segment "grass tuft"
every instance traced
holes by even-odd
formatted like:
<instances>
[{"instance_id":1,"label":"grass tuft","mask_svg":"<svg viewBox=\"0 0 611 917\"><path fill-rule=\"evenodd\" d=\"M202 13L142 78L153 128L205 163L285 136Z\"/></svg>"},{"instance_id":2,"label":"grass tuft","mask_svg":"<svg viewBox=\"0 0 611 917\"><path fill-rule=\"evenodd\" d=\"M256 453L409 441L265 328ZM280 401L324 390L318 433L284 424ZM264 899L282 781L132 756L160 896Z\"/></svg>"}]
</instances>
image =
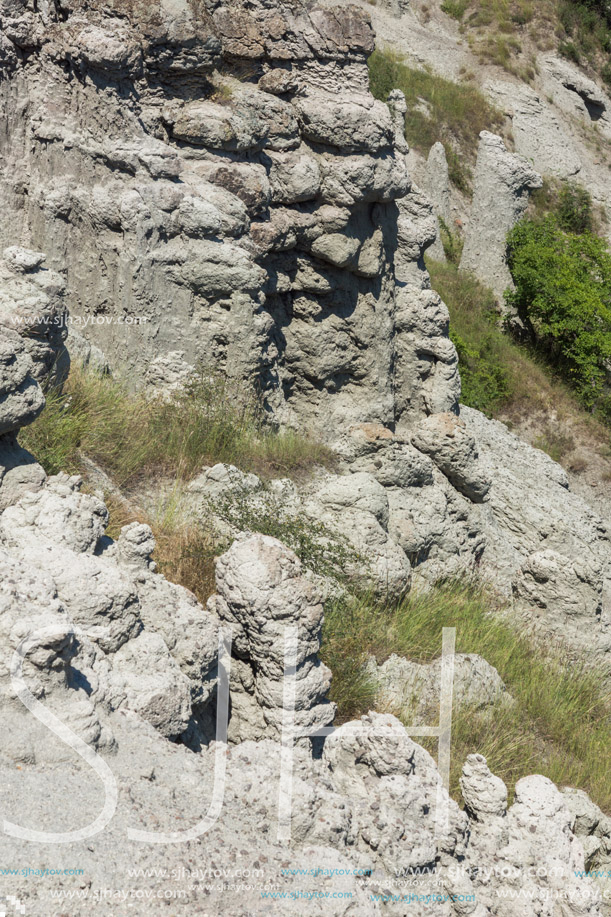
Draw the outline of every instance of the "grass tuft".
<instances>
[{"instance_id":1,"label":"grass tuft","mask_svg":"<svg viewBox=\"0 0 611 917\"><path fill-rule=\"evenodd\" d=\"M130 393L121 383L109 376L74 369L62 390L52 390L47 395L47 406L35 423L21 431L20 439L50 474L61 472L82 473L81 453L97 463L119 488L129 488L140 480L165 476L187 481L204 466L220 462L233 463L245 471L253 471L263 477L301 475L313 469L316 464L332 464L331 452L312 438L292 431L276 432L265 426L261 408L255 397L242 392L220 377L200 372L188 386L170 399L149 399L142 393Z\"/></svg>"}]
</instances>

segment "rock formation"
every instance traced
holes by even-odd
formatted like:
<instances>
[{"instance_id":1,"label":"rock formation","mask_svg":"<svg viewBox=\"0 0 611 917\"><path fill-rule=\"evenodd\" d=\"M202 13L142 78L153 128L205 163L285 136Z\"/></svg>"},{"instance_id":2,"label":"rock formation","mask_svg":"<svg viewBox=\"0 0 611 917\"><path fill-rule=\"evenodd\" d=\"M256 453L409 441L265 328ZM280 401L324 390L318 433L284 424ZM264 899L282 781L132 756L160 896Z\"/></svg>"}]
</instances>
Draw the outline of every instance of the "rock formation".
<instances>
[{"instance_id":1,"label":"rock formation","mask_svg":"<svg viewBox=\"0 0 611 917\"><path fill-rule=\"evenodd\" d=\"M471 272L495 293L498 302L502 304L504 291L513 284L505 257L507 235L527 208L529 192L542 186L542 178L524 159L508 152L501 138L484 130L480 136L480 142L474 180L474 191L472 209L460 265L461 270Z\"/></svg>"},{"instance_id":2,"label":"rock formation","mask_svg":"<svg viewBox=\"0 0 611 917\"><path fill-rule=\"evenodd\" d=\"M437 220L437 237L434 243L429 247L429 255L439 261L445 261L446 257L440 235L440 220L444 222L447 227L451 229L451 194L448 164L444 147L442 143L438 142L431 147L426 166L426 179L424 187L433 204Z\"/></svg>"},{"instance_id":3,"label":"rock formation","mask_svg":"<svg viewBox=\"0 0 611 917\"><path fill-rule=\"evenodd\" d=\"M4 146L0 195L5 215L0 242L26 241L46 252L48 265L65 270L72 329L102 349L113 366L143 379L151 362L169 352L191 365L204 361L239 379L256 380L276 418L326 428L330 419L396 422L409 406L419 412L438 371L457 373L454 349L415 356L408 327L403 336L419 372L396 405L394 371L400 328L391 269L397 234L396 201L409 191L401 124L368 92L366 58L373 48L372 27L354 8L338 11L309 10L306 4L173 4L171 15L164 4L79 2L25 12L11 6L3 11L4 43L13 51L4 64L0 103L12 140ZM427 305L414 302L409 312L426 320Z\"/></svg>"},{"instance_id":4,"label":"rock formation","mask_svg":"<svg viewBox=\"0 0 611 917\"><path fill-rule=\"evenodd\" d=\"M397 715L403 712L408 716L408 722L418 725L427 725L439 715L441 679L441 659L428 664L420 664L394 654L379 666L373 658L369 659L367 673L377 687L376 702L380 709L390 710ZM498 702L511 703L512 699L496 669L477 654L455 654L454 659L453 684L453 702L455 707L467 707L473 710L482 710Z\"/></svg>"},{"instance_id":5,"label":"rock formation","mask_svg":"<svg viewBox=\"0 0 611 917\"><path fill-rule=\"evenodd\" d=\"M377 587L394 593L476 568L580 652L586 645L605 666L611 655L605 604L608 579L608 534L593 512L567 489L566 478L558 467L473 411L457 417L460 388L456 353L448 335L448 314L423 268L422 254L436 239L435 213L427 197L411 184L406 168L405 98L393 91L385 107L368 93L366 58L374 43L368 19L355 10L258 5L247 8L174 6L172 15L138 4L110 6L82 1L18 14L12 6L3 13L7 39L16 49L5 60L0 96L11 132L1 183L6 241L28 238L46 253L47 263L65 271L69 353L102 367L107 362L156 388L178 385L198 359L260 389L272 419L319 431L340 455L339 473L323 473L304 489L275 484L274 501L287 514L303 514L345 535ZM539 177L491 134L482 135L474 211L462 261L505 281L497 243L514 221ZM54 286L35 310L58 309L60 277L41 268L42 256L11 248L5 255L5 285L29 282ZM536 498L517 524L511 505L527 482ZM206 501L223 485L206 479L192 485ZM495 265L476 254L483 234ZM56 371L67 371L64 351Z\"/></svg>"},{"instance_id":6,"label":"rock formation","mask_svg":"<svg viewBox=\"0 0 611 917\"><path fill-rule=\"evenodd\" d=\"M138 523L124 527L116 543L103 534L108 511L98 499L79 492L79 481L63 475L47 479L40 468L38 477L0 488L5 506L0 518L1 611L0 710L5 738L0 751L0 771L5 792L4 825L0 846L2 861L17 865L36 845L37 855L55 867L37 884L17 868L9 894L34 917L47 917L63 893L72 917L91 913L91 903L118 894L136 915L166 913L169 880L180 888L179 913L223 912L233 917L251 912L267 888L278 894L263 904L270 915L302 914L304 896L314 900L313 913L329 914L316 868L325 869L335 896L334 915L404 914L404 898L396 883L401 871L423 871L417 894L442 904L441 914L496 914L499 890L519 890L519 877L528 869L528 891L543 898L559 887L571 890L564 912L579 917L599 914L595 887L578 873L584 869L584 850L570 828L577 822L584 837L600 825L573 814L554 785L539 776L519 781L514 806L506 810L506 791L480 756L467 762L463 779L466 813L447 797L432 757L410 739L394 716L372 713L335 731L326 741L320 760L298 745L291 756L291 854L275 830L285 757L282 720L283 627L296 627L296 726L311 731L332 720L333 706L323 702L329 676L316 660L322 611L314 584L303 578L297 557L275 540L261 536L238 540L217 565L217 593L205 611L186 590L170 584L153 569L151 529ZM0 367L2 436L0 448L13 450L15 429L30 420L43 403L32 360L18 332L2 330L6 356ZM239 740L247 727L260 741L241 741L229 751L220 736L208 743L201 726L217 699L219 628L231 628L238 670L230 685ZM203 886L222 860L229 882ZM263 880L254 885L231 880L254 874ZM205 860L210 873L188 866ZM103 797L90 769L103 779ZM83 871L73 878L75 860Z\"/></svg>"},{"instance_id":7,"label":"rock formation","mask_svg":"<svg viewBox=\"0 0 611 917\"><path fill-rule=\"evenodd\" d=\"M287 893L319 891L313 876L286 876L286 867L308 869L318 862L342 871L337 915L404 914L396 884L397 870L429 870L417 892L434 896L441 915L517 913L523 904L499 904L499 889L550 899L562 889L564 914L597 915L595 889L583 872L585 850L571 829L585 822L550 781L535 776L519 781L514 806L482 757L470 758L463 773L464 813L448 797L431 756L408 738L397 719L376 712L329 735L318 759L300 738L292 760L292 849L275 833L287 750L284 711L285 635L296 627L295 722L301 731L325 729L333 720L328 671L317 659L322 619L320 586L285 545L245 532L217 563L217 593L206 608L155 571L151 529L134 522L114 541L105 534L108 509L67 474L51 477L17 444L18 429L36 418L45 403L39 382L67 371L67 354L160 388L177 386L197 361L259 388L272 420L315 430L337 450L338 468L297 487L281 480L267 484L222 465L203 470L188 490L193 510L234 490L344 534L375 587L397 593L475 568L516 600L516 614L536 608L540 626L609 668L611 641L604 603L609 576L608 534L599 519L569 489L560 467L475 411L459 411L460 381L445 306L431 289L421 256L436 237L435 211L407 174L401 93L377 103L368 92L366 58L374 44L369 20L354 8L325 10L303 3L164 0L63 0L57 3L0 0L0 103L6 129L0 137L3 260L0 265L0 540L1 592L0 713L8 738L0 751L6 822L30 827L0 835L0 860L31 860L27 830L40 832L41 859L71 867L48 833L85 831L61 849L84 865L83 890L115 889L134 881L125 867L152 868L196 862L265 863L265 880ZM178 907L189 913L248 914L254 893L236 883L205 895L196 881ZM486 137L484 146L506 179L502 214L510 222L535 176ZM17 879L13 888L35 917L49 917L48 888L75 888L63 874L43 886ZM214 729L227 673L231 690L227 745ZM593 832L579 827L589 855L606 847L608 831L599 818ZM268 914L303 914L299 896L265 901ZM165 900L136 903L134 913L166 913ZM219 665L219 641L231 633L233 657ZM483 152L481 203L490 189ZM222 818L217 807L221 774L226 774ZM139 876L140 889L157 889L151 874ZM108 827L85 833L102 811ZM312 913L329 913L325 900L312 899ZM91 913L91 903L77 902L70 915ZM142 845L142 832L157 833L157 841ZM92 760L106 796L91 779Z\"/></svg>"}]
</instances>

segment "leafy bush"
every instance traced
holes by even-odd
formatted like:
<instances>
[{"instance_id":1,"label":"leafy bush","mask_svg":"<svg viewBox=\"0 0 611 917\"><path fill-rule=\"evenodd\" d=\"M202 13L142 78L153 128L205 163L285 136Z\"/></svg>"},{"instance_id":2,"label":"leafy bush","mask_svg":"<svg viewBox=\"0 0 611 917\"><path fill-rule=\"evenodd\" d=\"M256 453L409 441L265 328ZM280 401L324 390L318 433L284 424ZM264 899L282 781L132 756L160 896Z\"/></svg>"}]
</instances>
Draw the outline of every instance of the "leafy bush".
<instances>
[{"instance_id":1,"label":"leafy bush","mask_svg":"<svg viewBox=\"0 0 611 917\"><path fill-rule=\"evenodd\" d=\"M465 12L469 4L470 0L443 0L441 7L441 11L459 21L463 18Z\"/></svg>"},{"instance_id":2,"label":"leafy bush","mask_svg":"<svg viewBox=\"0 0 611 917\"><path fill-rule=\"evenodd\" d=\"M529 335L531 344L544 354L576 390L586 407L600 409L608 379L607 363L611 358L611 257L604 242L589 232L578 234L564 232L552 216L541 221L525 220L514 228L508 238L508 262L516 289L505 294L508 307L516 311Z\"/></svg>"},{"instance_id":3,"label":"leafy bush","mask_svg":"<svg viewBox=\"0 0 611 917\"><path fill-rule=\"evenodd\" d=\"M571 41L564 41L559 43L558 50L560 55L578 65L580 64L581 58L579 51L575 44Z\"/></svg>"},{"instance_id":4,"label":"leafy bush","mask_svg":"<svg viewBox=\"0 0 611 917\"><path fill-rule=\"evenodd\" d=\"M587 58L594 67L599 63L601 53L607 53L611 47L611 7L602 0L563 0L558 9L559 22L568 37L562 42L558 50L576 63L580 62L582 54Z\"/></svg>"},{"instance_id":5,"label":"leafy bush","mask_svg":"<svg viewBox=\"0 0 611 917\"><path fill-rule=\"evenodd\" d=\"M580 234L593 231L592 199L587 190L577 185L565 182L560 192L557 210L557 216L560 227L566 232Z\"/></svg>"},{"instance_id":6,"label":"leafy bush","mask_svg":"<svg viewBox=\"0 0 611 917\"><path fill-rule=\"evenodd\" d=\"M470 346L454 331L450 335L458 353L462 386L462 403L468 406L481 411L488 416L493 416L508 401L510 393L510 385L506 370L495 361L495 331L491 328L488 336L483 337L479 347Z\"/></svg>"},{"instance_id":7,"label":"leafy bush","mask_svg":"<svg viewBox=\"0 0 611 917\"><path fill-rule=\"evenodd\" d=\"M606 235L606 214L600 206L594 204L588 190L575 183L546 176L543 180L542 186L534 191L530 198L526 217L540 221L551 215L565 232L579 233L590 232L602 236Z\"/></svg>"},{"instance_id":8,"label":"leafy bush","mask_svg":"<svg viewBox=\"0 0 611 917\"><path fill-rule=\"evenodd\" d=\"M469 191L471 176L470 163L474 162L481 130L497 130L504 122L501 113L494 109L477 88L447 80L428 71L409 67L400 56L390 51L375 50L369 59L370 89L375 98L386 101L391 90L399 89L404 92L408 108L405 133L409 144L427 156L432 145L439 140L446 148L451 181L462 191Z\"/></svg>"}]
</instances>

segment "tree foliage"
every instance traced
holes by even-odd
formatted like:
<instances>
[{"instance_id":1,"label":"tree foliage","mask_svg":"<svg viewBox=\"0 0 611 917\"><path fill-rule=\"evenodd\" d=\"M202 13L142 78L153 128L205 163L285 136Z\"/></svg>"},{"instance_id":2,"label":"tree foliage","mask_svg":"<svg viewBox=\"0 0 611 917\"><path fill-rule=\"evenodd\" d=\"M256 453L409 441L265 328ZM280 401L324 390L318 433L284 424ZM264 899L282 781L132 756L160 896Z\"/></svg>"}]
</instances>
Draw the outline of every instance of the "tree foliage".
<instances>
[{"instance_id":1,"label":"tree foliage","mask_svg":"<svg viewBox=\"0 0 611 917\"><path fill-rule=\"evenodd\" d=\"M507 305L518 314L534 346L551 360L563 376L576 390L587 407L608 412L609 364L611 360L611 256L604 241L587 231L580 234L563 230L559 219L549 216L542 221L526 220L514 227L508 238L508 261L516 289L505 294Z\"/></svg>"}]
</instances>

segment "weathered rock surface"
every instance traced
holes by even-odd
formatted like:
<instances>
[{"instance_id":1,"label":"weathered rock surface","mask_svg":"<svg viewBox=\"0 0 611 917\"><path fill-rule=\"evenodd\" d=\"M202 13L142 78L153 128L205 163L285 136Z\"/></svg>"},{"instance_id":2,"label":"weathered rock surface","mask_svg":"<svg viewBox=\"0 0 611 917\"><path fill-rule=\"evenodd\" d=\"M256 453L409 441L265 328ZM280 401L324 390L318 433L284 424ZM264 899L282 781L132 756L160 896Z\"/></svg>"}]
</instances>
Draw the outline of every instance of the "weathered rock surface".
<instances>
[{"instance_id":1,"label":"weathered rock surface","mask_svg":"<svg viewBox=\"0 0 611 917\"><path fill-rule=\"evenodd\" d=\"M381 709L387 709L398 714L403 712L415 725L429 725L437 721L439 716L441 677L441 659L429 664L420 664L393 653L382 665L376 665L375 659L370 659L367 666L367 673L377 686L376 702ZM496 669L476 654L456 654L454 658L453 701L455 707L468 707L474 710L485 709L500 701L510 703L511 699Z\"/></svg>"},{"instance_id":2,"label":"weathered rock surface","mask_svg":"<svg viewBox=\"0 0 611 917\"><path fill-rule=\"evenodd\" d=\"M260 536L240 538L218 562L217 593L205 611L185 589L170 584L154 570L152 530L141 524L126 525L116 543L104 534L108 513L102 501L79 491L80 479L61 475L46 479L21 480L22 488L0 484L0 717L6 729L0 755L4 803L0 856L16 873L2 881L11 905L38 917L54 912L61 894L75 917L91 913L91 901L111 900L135 915L167 913L168 889L176 913L242 915L263 912L259 903L267 890L284 896L262 902L268 915L302 915L304 895L313 914L329 914L327 892L335 895L332 913L340 915L404 914L403 902L392 900L398 870L436 870L424 876L417 892L434 897L442 916L499 914L499 890L516 890L527 869L529 893L540 898L555 888L570 889L562 910L570 917L599 914L595 888L583 872L584 850L570 829L575 820L552 783L539 776L519 781L514 805L505 813L506 793L481 760L467 762L463 780L467 812L449 799L431 756L409 738L396 718L374 712L330 734L318 760L302 745L289 754L282 712L285 625L296 628L296 725L312 730L331 721L334 707L324 701L329 675L317 659L322 610L316 588L294 555L276 540ZM344 445L353 462L375 463L378 442L384 444L379 469L385 480L415 484L442 474L432 460L387 429L376 426L357 429ZM0 384L7 398L0 419L11 430L0 438L0 455L15 449L15 427L32 420L31 410L13 411L11 398L26 378L38 393L34 362L16 332L1 330L8 360L0 366ZM231 662L234 740L255 733L261 739L232 746L208 740L206 725L214 717L218 696L218 635L224 626L232 629L235 655ZM364 469L353 476L367 484L352 496L353 508L385 524L389 512L383 485ZM292 845L277 833L279 798L286 802L288 765L290 769ZM39 883L22 873L34 840L39 859L54 865ZM232 486L231 474L218 467L206 476L214 486ZM330 490L330 503L348 499L340 474ZM14 375L10 346L20 351L21 375ZM286 804L280 813L286 830Z\"/></svg>"},{"instance_id":3,"label":"weathered rock surface","mask_svg":"<svg viewBox=\"0 0 611 917\"><path fill-rule=\"evenodd\" d=\"M471 272L494 292L499 302L503 302L503 293L512 283L511 276L505 260L506 236L527 208L529 192L542 186L542 178L526 160L509 152L501 138L484 130L480 136L480 142L474 180L474 191L472 208L460 265L461 270Z\"/></svg>"},{"instance_id":4,"label":"weathered rock surface","mask_svg":"<svg viewBox=\"0 0 611 917\"><path fill-rule=\"evenodd\" d=\"M437 238L428 251L430 256L441 261L447 261L443 245L441 241L440 220L451 230L451 194L448 164L444 147L442 143L438 142L431 147L426 166L426 179L424 186L432 202L437 218Z\"/></svg>"},{"instance_id":5,"label":"weathered rock surface","mask_svg":"<svg viewBox=\"0 0 611 917\"><path fill-rule=\"evenodd\" d=\"M14 52L3 71L0 105L11 134L10 145L3 145L0 194L5 216L0 241L22 238L46 253L49 265L65 272L73 330L97 349L85 355L79 338L70 334L69 346L78 357L97 364L99 352L133 379L146 379L150 363L179 353L188 366L205 360L236 380L256 381L277 419L326 429L332 391L335 418L393 422L399 413L393 393L395 298L392 276L397 221L394 201L410 191L403 137L389 108L369 94L366 60L374 45L369 20L354 8L330 11L281 2L186 4L121 4L78 2L21 15L17 8L3 11L3 35ZM153 384L165 375L166 366L152 373ZM435 360L429 360L426 374L435 375Z\"/></svg>"},{"instance_id":6,"label":"weathered rock surface","mask_svg":"<svg viewBox=\"0 0 611 917\"><path fill-rule=\"evenodd\" d=\"M294 665L294 704L296 728L314 730L331 724L335 715L335 706L326 700L332 673L318 660L324 607L314 584L302 576L301 564L296 556L278 541L267 536L256 535L236 542L219 560L217 566L217 595L210 600L208 608L230 627L234 653L238 660L237 675L232 683L234 708L230 734L232 741L267 737L280 738L282 733L284 696L285 665Z\"/></svg>"},{"instance_id":7,"label":"weathered rock surface","mask_svg":"<svg viewBox=\"0 0 611 917\"><path fill-rule=\"evenodd\" d=\"M499 422L486 420L479 412L464 408L460 412L468 430L479 445L481 466L491 483L486 502L480 506L480 524L488 545L482 570L500 587L515 594L518 608L528 608L528 617L545 635L566 643L607 671L611 663L611 628L608 615L609 563L609 533L604 523L586 503L569 489L566 473L544 453L525 444Z\"/></svg>"}]
</instances>

